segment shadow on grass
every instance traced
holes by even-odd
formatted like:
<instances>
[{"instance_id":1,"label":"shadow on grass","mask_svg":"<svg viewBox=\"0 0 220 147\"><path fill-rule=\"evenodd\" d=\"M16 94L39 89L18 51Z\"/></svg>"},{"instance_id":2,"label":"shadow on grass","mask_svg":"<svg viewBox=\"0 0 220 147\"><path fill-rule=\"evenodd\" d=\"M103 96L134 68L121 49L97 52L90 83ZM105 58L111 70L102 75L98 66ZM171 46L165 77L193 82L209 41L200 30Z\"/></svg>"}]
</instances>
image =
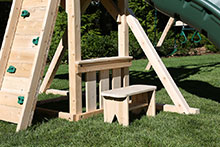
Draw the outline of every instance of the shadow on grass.
<instances>
[{"instance_id":1,"label":"shadow on grass","mask_svg":"<svg viewBox=\"0 0 220 147\"><path fill-rule=\"evenodd\" d=\"M193 65L183 66L176 68L168 68L168 70L178 87L180 87L188 92L197 96L213 100L220 102L220 97L219 99L220 92L220 88L214 86L208 83L203 81L191 80L183 80L190 76L201 73L201 68L210 67L220 67L220 63L215 63L213 64L208 64L199 66L197 65ZM148 84L155 85L157 86L157 90L159 90L164 87L163 86L159 79L154 70L149 70L151 71L130 71L130 83L133 84ZM203 71L202 72L209 72L213 69L209 70Z\"/></svg>"}]
</instances>

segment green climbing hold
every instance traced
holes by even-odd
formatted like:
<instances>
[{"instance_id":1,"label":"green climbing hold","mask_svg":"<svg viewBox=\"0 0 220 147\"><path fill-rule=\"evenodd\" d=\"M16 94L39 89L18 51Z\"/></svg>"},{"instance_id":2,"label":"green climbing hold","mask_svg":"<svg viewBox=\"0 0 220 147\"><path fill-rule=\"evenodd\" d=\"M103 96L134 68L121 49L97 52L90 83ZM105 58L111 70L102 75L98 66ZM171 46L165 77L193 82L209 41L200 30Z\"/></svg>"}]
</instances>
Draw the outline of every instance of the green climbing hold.
<instances>
[{"instance_id":1,"label":"green climbing hold","mask_svg":"<svg viewBox=\"0 0 220 147\"><path fill-rule=\"evenodd\" d=\"M24 102L24 96L18 96L18 104L22 105Z\"/></svg>"},{"instance_id":2,"label":"green climbing hold","mask_svg":"<svg viewBox=\"0 0 220 147\"><path fill-rule=\"evenodd\" d=\"M16 72L16 68L13 66L9 66L9 68L7 70L8 73L15 73Z\"/></svg>"},{"instance_id":3,"label":"green climbing hold","mask_svg":"<svg viewBox=\"0 0 220 147\"><path fill-rule=\"evenodd\" d=\"M32 40L34 41L32 41L34 45L38 45L39 39L39 37L36 38Z\"/></svg>"},{"instance_id":4,"label":"green climbing hold","mask_svg":"<svg viewBox=\"0 0 220 147\"><path fill-rule=\"evenodd\" d=\"M30 14L27 10L23 10L21 16L21 17L25 18L30 16Z\"/></svg>"}]
</instances>

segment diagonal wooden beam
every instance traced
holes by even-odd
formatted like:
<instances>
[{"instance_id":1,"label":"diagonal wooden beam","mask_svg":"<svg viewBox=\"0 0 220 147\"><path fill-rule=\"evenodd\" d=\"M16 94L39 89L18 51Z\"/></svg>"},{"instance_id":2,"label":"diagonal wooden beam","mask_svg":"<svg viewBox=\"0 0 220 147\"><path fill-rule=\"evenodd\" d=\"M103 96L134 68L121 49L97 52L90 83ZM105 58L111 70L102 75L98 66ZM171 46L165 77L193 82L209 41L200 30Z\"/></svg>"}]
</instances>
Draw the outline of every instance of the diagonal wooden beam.
<instances>
[{"instance_id":1,"label":"diagonal wooden beam","mask_svg":"<svg viewBox=\"0 0 220 147\"><path fill-rule=\"evenodd\" d=\"M85 13L86 9L87 9L91 2L91 0L80 0L81 4L81 12L82 14Z\"/></svg>"},{"instance_id":2,"label":"diagonal wooden beam","mask_svg":"<svg viewBox=\"0 0 220 147\"><path fill-rule=\"evenodd\" d=\"M111 0L101 0L101 2L106 9L112 17L116 20L117 20L117 18L120 13L120 11L116 4Z\"/></svg>"},{"instance_id":3,"label":"diagonal wooden beam","mask_svg":"<svg viewBox=\"0 0 220 147\"><path fill-rule=\"evenodd\" d=\"M61 40L56 51L52 60L47 71L47 72L41 85L39 93L43 93L46 92L46 91L50 86L54 78L60 64L63 56L66 50L66 49L63 45L63 41Z\"/></svg>"},{"instance_id":4,"label":"diagonal wooden beam","mask_svg":"<svg viewBox=\"0 0 220 147\"><path fill-rule=\"evenodd\" d=\"M180 113L190 114L190 108L186 101L185 100L171 76L167 70L165 66L157 53L149 39L138 20L133 16L132 15L128 15L127 18L127 22L132 31L147 57L152 64L153 67L158 76L165 88L175 105L176 107L176 111Z\"/></svg>"}]
</instances>

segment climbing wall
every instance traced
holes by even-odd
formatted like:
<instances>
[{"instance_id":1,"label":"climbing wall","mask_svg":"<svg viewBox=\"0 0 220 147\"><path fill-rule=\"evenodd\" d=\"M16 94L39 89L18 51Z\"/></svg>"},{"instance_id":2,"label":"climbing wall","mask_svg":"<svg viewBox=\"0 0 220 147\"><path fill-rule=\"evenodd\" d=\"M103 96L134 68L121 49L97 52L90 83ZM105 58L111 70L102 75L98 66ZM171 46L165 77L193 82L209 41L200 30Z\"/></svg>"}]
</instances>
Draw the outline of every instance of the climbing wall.
<instances>
[{"instance_id":1,"label":"climbing wall","mask_svg":"<svg viewBox=\"0 0 220 147\"><path fill-rule=\"evenodd\" d=\"M12 6L9 20L1 51L0 68L0 120L2 120L18 124L17 131L24 129L31 124L32 119L34 111L36 105L37 97L38 90L44 67L46 60L47 54L51 39L56 18L58 6L59 6L59 0L14 0Z\"/></svg>"}]
</instances>

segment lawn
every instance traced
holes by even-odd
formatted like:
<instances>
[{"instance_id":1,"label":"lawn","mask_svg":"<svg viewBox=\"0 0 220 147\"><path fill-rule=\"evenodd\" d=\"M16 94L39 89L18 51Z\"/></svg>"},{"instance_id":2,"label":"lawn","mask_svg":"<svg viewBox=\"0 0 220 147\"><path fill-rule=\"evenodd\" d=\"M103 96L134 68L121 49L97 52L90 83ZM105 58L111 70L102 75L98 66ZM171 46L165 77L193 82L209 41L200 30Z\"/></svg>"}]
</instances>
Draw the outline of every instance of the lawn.
<instances>
[{"instance_id":1,"label":"lawn","mask_svg":"<svg viewBox=\"0 0 220 147\"><path fill-rule=\"evenodd\" d=\"M129 127L123 127L117 123L109 124L103 122L103 115L101 114L94 117L76 122L70 122L60 119L48 119L44 118L44 122L40 121L34 120L34 124L26 130L15 134L16 125L0 121L0 146L191 146L220 146L220 54L215 55L208 55L187 57L171 58L164 58L163 60L169 71L180 89L186 100L191 107L199 108L201 113L198 115L183 115L167 112L160 112L154 117L147 117L142 115L136 119L133 119ZM147 71L144 70L147 62L146 60L135 60L130 70L130 80L132 84L152 84L157 85L158 89L156 95L157 102L162 103L172 103L170 99L154 71L153 70ZM61 65L51 88L68 89L68 69L67 65ZM39 100L51 98L57 96L44 94L39 96Z\"/></svg>"}]
</instances>

